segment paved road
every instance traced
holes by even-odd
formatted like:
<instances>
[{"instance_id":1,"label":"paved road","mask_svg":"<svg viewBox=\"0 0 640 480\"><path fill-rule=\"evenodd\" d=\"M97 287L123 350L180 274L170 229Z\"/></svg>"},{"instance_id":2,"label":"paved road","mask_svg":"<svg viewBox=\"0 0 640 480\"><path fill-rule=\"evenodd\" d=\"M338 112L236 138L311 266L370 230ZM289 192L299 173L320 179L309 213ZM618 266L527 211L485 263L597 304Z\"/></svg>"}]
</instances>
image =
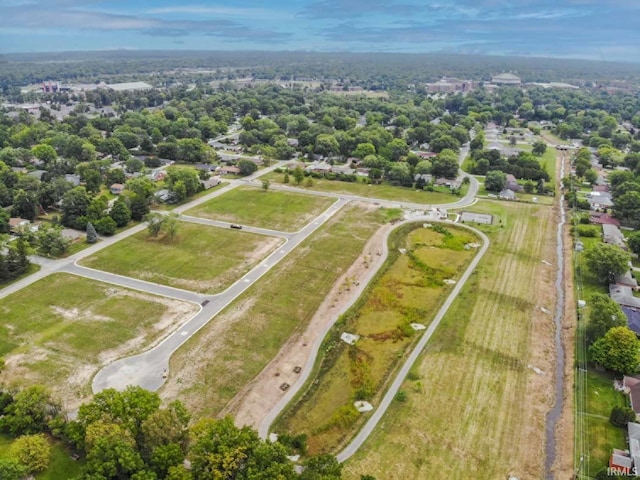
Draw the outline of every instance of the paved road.
<instances>
[{"instance_id":1,"label":"paved road","mask_svg":"<svg viewBox=\"0 0 640 480\"><path fill-rule=\"evenodd\" d=\"M137 385L149 390L156 391L164 384L163 374L168 368L170 355L188 340L213 318L250 287L294 249L341 209L349 201L342 199L336 202L302 229L294 234L279 248L224 292L211 297L208 304L203 305L200 311L177 330L151 349L138 355L121 359L106 366L95 376L92 385L93 391L98 392L106 388L124 389L128 385Z\"/></svg>"}]
</instances>

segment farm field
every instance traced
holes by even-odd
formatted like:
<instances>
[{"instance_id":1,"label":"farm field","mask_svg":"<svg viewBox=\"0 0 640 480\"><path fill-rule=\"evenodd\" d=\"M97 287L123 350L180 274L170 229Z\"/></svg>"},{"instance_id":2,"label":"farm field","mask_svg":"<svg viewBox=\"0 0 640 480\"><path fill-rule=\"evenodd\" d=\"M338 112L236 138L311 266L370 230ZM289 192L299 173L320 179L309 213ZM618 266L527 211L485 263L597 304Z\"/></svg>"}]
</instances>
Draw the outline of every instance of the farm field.
<instances>
[{"instance_id":1,"label":"farm field","mask_svg":"<svg viewBox=\"0 0 640 480\"><path fill-rule=\"evenodd\" d=\"M544 465L544 419L552 401L552 374L555 361L553 345L553 318L541 308L553 311L555 269L542 261L554 262L555 233L552 208L536 205L481 201L469 210L495 215L495 225L482 227L492 242L488 252L451 308L403 385L404 401L395 401L363 448L346 463L346 479L356 479L366 473L385 479L429 478L468 479L471 471L474 478L491 480L515 475L520 478L542 478ZM545 374L535 373L534 366Z\"/></svg>"},{"instance_id":2,"label":"farm field","mask_svg":"<svg viewBox=\"0 0 640 480\"><path fill-rule=\"evenodd\" d=\"M152 344L197 311L197 306L66 274L54 274L4 298L0 307L0 355L6 359L6 369L3 373L3 380L10 385L20 387L35 384L44 385L65 402L67 409L78 405L90 391L90 379L102 364L120 357L134 353L140 348Z\"/></svg>"},{"instance_id":3,"label":"farm field","mask_svg":"<svg viewBox=\"0 0 640 480\"><path fill-rule=\"evenodd\" d=\"M378 403L387 381L403 358L420 336L410 325L416 323L428 326L452 287L444 281L458 279L476 252L472 249L465 249L465 245L480 241L473 233L465 229L450 227L422 228L422 224L413 223L400 227L392 233L389 239L389 256L374 281L355 304L330 331L322 346L323 358L317 361L317 373L308 380L304 393L292 403L272 429L275 433L306 434L309 454L332 452L350 438L369 415L360 415L352 403L358 399ZM343 331L361 336L355 345L349 346L339 338ZM407 254L402 254L398 249L404 249Z\"/></svg>"},{"instance_id":4,"label":"farm field","mask_svg":"<svg viewBox=\"0 0 640 480\"><path fill-rule=\"evenodd\" d=\"M179 372L170 376L161 393L166 400L181 399L196 416L219 414L244 386L252 380L272 359L292 335L303 331L321 303L336 281L356 259L370 236L380 227L389 211L351 204L346 206L288 256L177 351L170 360L170 372Z\"/></svg>"},{"instance_id":5,"label":"farm field","mask_svg":"<svg viewBox=\"0 0 640 480\"><path fill-rule=\"evenodd\" d=\"M188 215L283 231L296 231L303 227L331 205L335 201L330 198L287 192L270 190L266 192L259 188L253 187L240 187L185 212Z\"/></svg>"},{"instance_id":6,"label":"farm field","mask_svg":"<svg viewBox=\"0 0 640 480\"><path fill-rule=\"evenodd\" d=\"M447 193L445 188L440 192L429 192L422 190L417 190L406 187L395 186L384 184L374 185L358 182L348 182L333 180L326 180L313 178L313 186L309 187L304 186L304 182L298 187L310 190L314 190L339 194L354 195L369 198L378 198L384 200L402 201L421 204L444 204L454 202L460 199L467 191L469 185L462 185L460 196ZM284 174L272 172L260 178L266 179L275 184L283 184ZM291 174L289 186L296 186Z\"/></svg>"},{"instance_id":7,"label":"farm field","mask_svg":"<svg viewBox=\"0 0 640 480\"><path fill-rule=\"evenodd\" d=\"M164 285L204 293L216 293L226 289L282 243L282 239L250 233L207 226L186 222L181 222L176 238L172 239L162 236L152 238L146 230L125 239L81 261L81 265Z\"/></svg>"}]
</instances>

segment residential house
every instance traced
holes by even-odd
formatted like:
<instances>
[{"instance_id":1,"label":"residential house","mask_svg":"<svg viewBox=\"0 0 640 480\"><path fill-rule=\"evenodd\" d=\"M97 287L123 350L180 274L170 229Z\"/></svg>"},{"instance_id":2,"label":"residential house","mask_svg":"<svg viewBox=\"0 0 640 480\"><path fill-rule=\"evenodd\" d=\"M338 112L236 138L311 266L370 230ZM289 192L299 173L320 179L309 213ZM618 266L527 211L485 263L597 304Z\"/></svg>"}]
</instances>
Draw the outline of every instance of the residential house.
<instances>
[{"instance_id":1,"label":"residential house","mask_svg":"<svg viewBox=\"0 0 640 480\"><path fill-rule=\"evenodd\" d=\"M216 176L212 176L212 177L206 180L199 180L202 185L204 190L207 190L216 186L220 184L221 183L220 178Z\"/></svg>"},{"instance_id":2,"label":"residential house","mask_svg":"<svg viewBox=\"0 0 640 480\"><path fill-rule=\"evenodd\" d=\"M65 174L64 178L67 182L71 183L74 187L79 186L81 181L80 176L81 175L73 174Z\"/></svg>"},{"instance_id":3,"label":"residential house","mask_svg":"<svg viewBox=\"0 0 640 480\"><path fill-rule=\"evenodd\" d=\"M304 171L316 173L321 173L323 174L328 173L332 171L332 165L329 164L323 161L319 161L321 162L314 162L306 167Z\"/></svg>"},{"instance_id":4,"label":"residential house","mask_svg":"<svg viewBox=\"0 0 640 480\"><path fill-rule=\"evenodd\" d=\"M591 210L606 210L613 207L614 203L609 192L603 192L593 191L587 194L587 200L590 204Z\"/></svg>"},{"instance_id":5,"label":"residential house","mask_svg":"<svg viewBox=\"0 0 640 480\"><path fill-rule=\"evenodd\" d=\"M175 194L168 189L161 189L157 191L156 191L154 195L155 199L158 201L165 203L172 203L173 200L175 196Z\"/></svg>"},{"instance_id":6,"label":"residential house","mask_svg":"<svg viewBox=\"0 0 640 480\"><path fill-rule=\"evenodd\" d=\"M609 460L609 469L611 474L625 476L630 476L633 466L633 460L629 452L624 450L614 449Z\"/></svg>"},{"instance_id":7,"label":"residential house","mask_svg":"<svg viewBox=\"0 0 640 480\"><path fill-rule=\"evenodd\" d=\"M624 250L627 250L627 246L625 241L625 237L617 226L610 224L602 224L603 234L603 241L608 244L615 245L619 247Z\"/></svg>"},{"instance_id":8,"label":"residential house","mask_svg":"<svg viewBox=\"0 0 640 480\"><path fill-rule=\"evenodd\" d=\"M288 138L287 140L287 144L292 147L298 147L299 145L299 140L295 138Z\"/></svg>"},{"instance_id":9,"label":"residential house","mask_svg":"<svg viewBox=\"0 0 640 480\"><path fill-rule=\"evenodd\" d=\"M111 194L116 195L120 195L122 192L124 188L124 185L119 183L115 183L110 186L110 190Z\"/></svg>"},{"instance_id":10,"label":"residential house","mask_svg":"<svg viewBox=\"0 0 640 480\"><path fill-rule=\"evenodd\" d=\"M632 376L623 376L623 391L628 394L630 399L631 407L638 416L640 413L640 378Z\"/></svg>"},{"instance_id":11,"label":"residential house","mask_svg":"<svg viewBox=\"0 0 640 480\"><path fill-rule=\"evenodd\" d=\"M350 175L355 173L356 169L350 167L350 166L346 165L342 165L338 166L334 165L333 167L332 165L331 171L332 173L341 174L348 174Z\"/></svg>"},{"instance_id":12,"label":"residential house","mask_svg":"<svg viewBox=\"0 0 640 480\"><path fill-rule=\"evenodd\" d=\"M630 287L636 289L638 286L637 280L632 275L630 270L629 270L623 274L616 277L615 282L616 284Z\"/></svg>"},{"instance_id":13,"label":"residential house","mask_svg":"<svg viewBox=\"0 0 640 480\"><path fill-rule=\"evenodd\" d=\"M519 192L524 190L523 186L520 185L514 175L510 174L506 174L506 186L505 188L513 191L514 192Z\"/></svg>"},{"instance_id":14,"label":"residential house","mask_svg":"<svg viewBox=\"0 0 640 480\"><path fill-rule=\"evenodd\" d=\"M453 180L442 177L439 177L441 178L437 178L434 182L434 185L439 186L446 186L452 189L456 189L460 187L461 183L457 179Z\"/></svg>"},{"instance_id":15,"label":"residential house","mask_svg":"<svg viewBox=\"0 0 640 480\"><path fill-rule=\"evenodd\" d=\"M430 174L415 174L414 177L414 182L418 183L416 182L422 181L426 184L431 184L433 181L433 176Z\"/></svg>"},{"instance_id":16,"label":"residential house","mask_svg":"<svg viewBox=\"0 0 640 480\"><path fill-rule=\"evenodd\" d=\"M216 169L216 173L221 174L219 175L236 174L240 174L240 168L235 166L221 166Z\"/></svg>"},{"instance_id":17,"label":"residential house","mask_svg":"<svg viewBox=\"0 0 640 480\"><path fill-rule=\"evenodd\" d=\"M620 305L635 308L640 308L640 298L634 296L633 293L632 288L624 285L610 284L609 287L609 292L610 296L614 301Z\"/></svg>"},{"instance_id":18,"label":"residential house","mask_svg":"<svg viewBox=\"0 0 640 480\"><path fill-rule=\"evenodd\" d=\"M199 163L195 165L196 170L211 172L215 170L216 166L211 164Z\"/></svg>"},{"instance_id":19,"label":"residential house","mask_svg":"<svg viewBox=\"0 0 640 480\"><path fill-rule=\"evenodd\" d=\"M498 194L498 198L505 200L516 200L516 197L515 192L509 189L504 189Z\"/></svg>"},{"instance_id":20,"label":"residential house","mask_svg":"<svg viewBox=\"0 0 640 480\"><path fill-rule=\"evenodd\" d=\"M627 319L627 325L629 329L633 331L636 335L640 336L640 309L631 307L623 306L619 306L624 313Z\"/></svg>"},{"instance_id":21,"label":"residential house","mask_svg":"<svg viewBox=\"0 0 640 480\"><path fill-rule=\"evenodd\" d=\"M9 229L10 233L16 233L27 227L31 223L29 220L20 218L18 217L14 217L9 219Z\"/></svg>"},{"instance_id":22,"label":"residential house","mask_svg":"<svg viewBox=\"0 0 640 480\"><path fill-rule=\"evenodd\" d=\"M603 212L595 212L591 211L590 214L590 223L603 225L605 224L614 225L618 227L620 226L620 221L608 214Z\"/></svg>"}]
</instances>

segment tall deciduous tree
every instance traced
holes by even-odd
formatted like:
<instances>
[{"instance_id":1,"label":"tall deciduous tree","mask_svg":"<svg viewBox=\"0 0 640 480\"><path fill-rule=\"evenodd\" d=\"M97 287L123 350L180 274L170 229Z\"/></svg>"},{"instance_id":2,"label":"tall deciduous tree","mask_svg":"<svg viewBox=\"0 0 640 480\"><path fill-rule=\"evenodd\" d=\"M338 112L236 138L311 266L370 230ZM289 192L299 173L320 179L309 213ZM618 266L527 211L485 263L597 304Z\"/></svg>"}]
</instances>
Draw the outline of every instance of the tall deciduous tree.
<instances>
[{"instance_id":1,"label":"tall deciduous tree","mask_svg":"<svg viewBox=\"0 0 640 480\"><path fill-rule=\"evenodd\" d=\"M23 465L24 465L28 472L33 473L45 470L49 465L51 454L51 448L44 434L36 434L32 435L25 435L18 438L11 445L9 455Z\"/></svg>"},{"instance_id":2,"label":"tall deciduous tree","mask_svg":"<svg viewBox=\"0 0 640 480\"><path fill-rule=\"evenodd\" d=\"M589 350L594 361L600 364L609 370L619 374L632 375L638 372L640 365L640 340L636 337L635 333L625 326L612 328L601 338L592 345Z\"/></svg>"},{"instance_id":3,"label":"tall deciduous tree","mask_svg":"<svg viewBox=\"0 0 640 480\"><path fill-rule=\"evenodd\" d=\"M585 263L589 270L597 279L603 283L609 283L618 276L626 272L629 268L630 255L615 245L599 243L584 253Z\"/></svg>"},{"instance_id":4,"label":"tall deciduous tree","mask_svg":"<svg viewBox=\"0 0 640 480\"><path fill-rule=\"evenodd\" d=\"M609 329L618 326L626 326L626 317L620 306L607 295L596 293L590 298L590 309L589 322L586 328L586 335L588 343L592 343L605 335Z\"/></svg>"}]
</instances>

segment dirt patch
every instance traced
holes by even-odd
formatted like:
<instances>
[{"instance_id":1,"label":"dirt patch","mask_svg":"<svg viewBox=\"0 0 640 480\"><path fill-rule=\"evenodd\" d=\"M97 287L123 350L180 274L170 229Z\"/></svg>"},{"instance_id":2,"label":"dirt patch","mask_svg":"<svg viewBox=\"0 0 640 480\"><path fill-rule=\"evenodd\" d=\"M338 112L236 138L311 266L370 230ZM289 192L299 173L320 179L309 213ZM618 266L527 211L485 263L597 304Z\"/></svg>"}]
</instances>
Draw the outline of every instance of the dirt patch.
<instances>
[{"instance_id":1,"label":"dirt patch","mask_svg":"<svg viewBox=\"0 0 640 480\"><path fill-rule=\"evenodd\" d=\"M362 278L368 269L375 270L379 269L384 260L382 256L382 241L394 226L387 224L376 231L365 246L362 253L352 265L335 283L304 331L291 337L275 357L254 380L238 393L221 414L232 414L235 418L235 423L239 426L247 425L257 429L265 416L270 412L285 393L278 387L285 382L293 386L298 380L299 374L294 371L295 367L303 366L308 362L311 354L311 347L318 337L323 334L327 326L335 320L339 313L357 294L355 290L345 291L344 286L347 280Z\"/></svg>"}]
</instances>

